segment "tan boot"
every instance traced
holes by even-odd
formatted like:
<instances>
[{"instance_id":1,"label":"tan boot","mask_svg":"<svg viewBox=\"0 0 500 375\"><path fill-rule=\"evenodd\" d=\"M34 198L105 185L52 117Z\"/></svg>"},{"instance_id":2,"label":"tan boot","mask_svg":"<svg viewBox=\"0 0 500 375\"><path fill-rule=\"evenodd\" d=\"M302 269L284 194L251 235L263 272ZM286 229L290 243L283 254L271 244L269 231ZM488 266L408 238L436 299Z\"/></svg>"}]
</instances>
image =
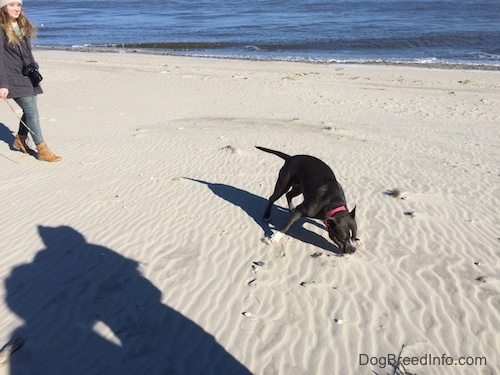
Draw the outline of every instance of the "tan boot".
<instances>
[{"instance_id":1,"label":"tan boot","mask_svg":"<svg viewBox=\"0 0 500 375\"><path fill-rule=\"evenodd\" d=\"M26 143L27 137L26 135L21 135L17 134L13 143L13 148L22 152L26 154L35 155L35 151L30 148Z\"/></svg>"},{"instance_id":2,"label":"tan boot","mask_svg":"<svg viewBox=\"0 0 500 375\"><path fill-rule=\"evenodd\" d=\"M61 157L56 155L49 150L45 142L43 142L37 145L38 155L38 160L46 161L51 162L56 162L62 159L61 158Z\"/></svg>"}]
</instances>

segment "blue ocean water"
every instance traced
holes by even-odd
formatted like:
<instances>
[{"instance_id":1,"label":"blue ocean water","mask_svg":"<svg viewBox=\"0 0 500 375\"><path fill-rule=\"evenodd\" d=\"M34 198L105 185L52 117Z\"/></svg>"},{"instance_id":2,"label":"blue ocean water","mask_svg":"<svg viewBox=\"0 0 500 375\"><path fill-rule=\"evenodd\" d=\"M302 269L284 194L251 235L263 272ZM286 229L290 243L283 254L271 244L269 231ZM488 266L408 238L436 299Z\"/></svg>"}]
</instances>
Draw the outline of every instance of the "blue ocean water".
<instances>
[{"instance_id":1,"label":"blue ocean water","mask_svg":"<svg viewBox=\"0 0 500 375\"><path fill-rule=\"evenodd\" d=\"M93 2L86 0L29 0L24 3L25 12L38 28L38 36L34 43L37 47L107 50L120 50L181 55L330 62L390 62L483 65L500 67L500 0L255 0L251 1L231 0L143 0L138 2L129 0Z\"/></svg>"}]
</instances>

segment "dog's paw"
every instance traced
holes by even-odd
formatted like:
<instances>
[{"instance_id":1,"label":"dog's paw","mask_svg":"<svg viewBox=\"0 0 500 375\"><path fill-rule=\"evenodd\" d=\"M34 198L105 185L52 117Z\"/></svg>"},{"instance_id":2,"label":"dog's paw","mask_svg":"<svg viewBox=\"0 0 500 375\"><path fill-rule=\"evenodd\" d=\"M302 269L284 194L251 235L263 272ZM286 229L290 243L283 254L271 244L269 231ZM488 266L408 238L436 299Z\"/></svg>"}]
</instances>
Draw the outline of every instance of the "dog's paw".
<instances>
[{"instance_id":1,"label":"dog's paw","mask_svg":"<svg viewBox=\"0 0 500 375\"><path fill-rule=\"evenodd\" d=\"M275 243L279 242L284 235L285 234L279 231L276 231L271 235L270 240L271 242Z\"/></svg>"},{"instance_id":2,"label":"dog's paw","mask_svg":"<svg viewBox=\"0 0 500 375\"><path fill-rule=\"evenodd\" d=\"M354 244L356 247L360 247L364 245L364 244L359 238L355 238L354 240Z\"/></svg>"},{"instance_id":3,"label":"dog's paw","mask_svg":"<svg viewBox=\"0 0 500 375\"><path fill-rule=\"evenodd\" d=\"M275 244L279 242L284 235L284 233L277 231L270 236L271 237L266 237L262 239L263 242L269 245Z\"/></svg>"}]
</instances>

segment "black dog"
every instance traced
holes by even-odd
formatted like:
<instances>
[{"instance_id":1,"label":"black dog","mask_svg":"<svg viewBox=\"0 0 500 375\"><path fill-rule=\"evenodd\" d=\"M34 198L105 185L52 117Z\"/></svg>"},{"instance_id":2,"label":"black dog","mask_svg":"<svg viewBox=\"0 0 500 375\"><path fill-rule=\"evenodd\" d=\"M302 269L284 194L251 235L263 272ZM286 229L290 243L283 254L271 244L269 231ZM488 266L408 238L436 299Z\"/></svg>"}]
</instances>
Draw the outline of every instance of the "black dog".
<instances>
[{"instance_id":1,"label":"black dog","mask_svg":"<svg viewBox=\"0 0 500 375\"><path fill-rule=\"evenodd\" d=\"M356 249L354 243L360 243L357 237L357 227L355 219L355 207L350 213L347 209L345 195L332 170L322 161L312 156L304 155L291 156L278 151L256 146L260 150L276 155L284 159L285 163L279 173L274 192L269 199L264 215L265 220L269 220L273 203L286 193L287 201L291 212L285 224L268 239L272 242L277 242L297 219L301 217L309 217L323 220L331 240L345 253L354 253ZM292 203L292 199L302 193L305 200L296 208Z\"/></svg>"}]
</instances>

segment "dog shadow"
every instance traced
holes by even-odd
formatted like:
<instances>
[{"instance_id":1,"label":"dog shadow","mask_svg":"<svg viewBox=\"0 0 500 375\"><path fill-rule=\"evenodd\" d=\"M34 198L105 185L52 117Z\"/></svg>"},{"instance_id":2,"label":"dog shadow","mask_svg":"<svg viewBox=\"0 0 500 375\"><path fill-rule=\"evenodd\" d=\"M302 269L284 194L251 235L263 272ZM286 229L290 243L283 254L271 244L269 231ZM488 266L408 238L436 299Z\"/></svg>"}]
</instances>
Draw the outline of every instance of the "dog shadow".
<instances>
[{"instance_id":1,"label":"dog shadow","mask_svg":"<svg viewBox=\"0 0 500 375\"><path fill-rule=\"evenodd\" d=\"M218 183L214 183L192 178L184 177L184 179L200 183L205 185L216 195L246 212L262 229L265 237L269 237L273 233L273 229L275 229L285 222L289 213L289 209L278 206L274 205L272 211L271 216L272 226L263 217L263 213L267 204L268 200L249 192L229 185ZM306 222L323 229L325 228L316 221L308 218L303 218L296 221L286 233L289 236L301 241L330 252L339 255L343 254L341 250L322 236L306 229L301 224Z\"/></svg>"},{"instance_id":2,"label":"dog shadow","mask_svg":"<svg viewBox=\"0 0 500 375\"><path fill-rule=\"evenodd\" d=\"M9 358L11 375L32 374L121 374L125 375L148 374L176 374L251 375L249 371L217 342L214 337L195 323L172 308L162 303L162 294L138 269L139 263L105 247L88 243L82 234L68 226L52 227L39 226L38 230L45 247L37 253L32 262L16 266L4 282L7 306L22 319L22 324L11 333L13 343L17 337L24 339L24 345ZM220 314L228 312L221 309Z\"/></svg>"}]
</instances>

